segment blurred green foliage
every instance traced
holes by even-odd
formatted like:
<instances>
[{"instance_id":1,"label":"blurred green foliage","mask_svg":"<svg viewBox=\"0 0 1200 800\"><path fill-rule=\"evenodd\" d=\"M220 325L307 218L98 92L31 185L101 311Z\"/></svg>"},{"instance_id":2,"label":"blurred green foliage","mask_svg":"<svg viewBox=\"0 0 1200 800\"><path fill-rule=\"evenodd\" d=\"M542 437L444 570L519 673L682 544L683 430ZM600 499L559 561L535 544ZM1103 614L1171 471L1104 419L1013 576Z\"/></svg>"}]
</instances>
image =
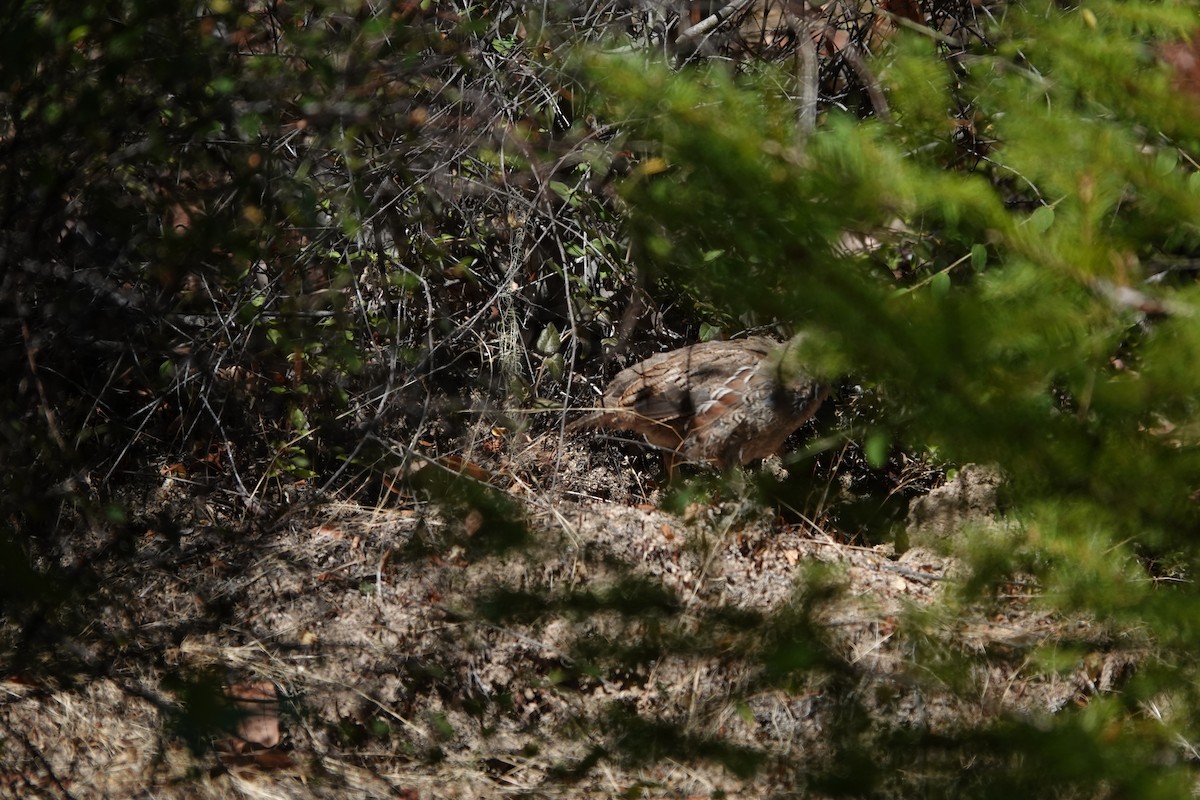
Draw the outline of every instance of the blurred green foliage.
<instances>
[{"instance_id":1,"label":"blurred green foliage","mask_svg":"<svg viewBox=\"0 0 1200 800\"><path fill-rule=\"evenodd\" d=\"M1200 100L1162 48L1195 41L1196 5L1098 2L1081 6L1009 4L990 33L995 46L965 49L949 63L936 55L937 36L903 29L875 68L891 114L862 121L830 109L807 137L794 128L794 111L775 88L788 78L733 80L721 66L680 73L633 58L588 54L581 62L605 113L633 121L628 135L655 145L625 188L634 247L662 278L708 299L730 319L745 322L780 320L821 334L808 340L810 355L827 373L882 387L892 406L875 432L910 446L931 447L953 463L995 463L1006 474L1009 515L1018 524L1001 548L965 553L979 571L966 585L980 598L1019 572L1036 575L1047 603L1153 639L1169 667L1129 686L1121 700L1063 712L1036 733L1020 724L962 737L960 758L1003 765L1010 777L995 785L964 778L972 796L1058 795L1166 797L1187 794L1193 772L1183 753L1167 755L1172 734L1195 742L1196 626L1200 468L1196 347L1200 342L1195 266L1200 220ZM965 168L956 154L954 109L966 107L976 136L988 143ZM896 783L883 777L828 791L859 796ZM905 758L931 758L945 743L911 741ZM1160 722L1148 720L1148 705L1166 699L1179 712ZM875 237L878 249L844 247L847 234ZM955 782L947 775L921 791L947 795ZM895 255L905 249L918 256L898 270ZM1164 561L1178 579L1155 581Z\"/></svg>"}]
</instances>

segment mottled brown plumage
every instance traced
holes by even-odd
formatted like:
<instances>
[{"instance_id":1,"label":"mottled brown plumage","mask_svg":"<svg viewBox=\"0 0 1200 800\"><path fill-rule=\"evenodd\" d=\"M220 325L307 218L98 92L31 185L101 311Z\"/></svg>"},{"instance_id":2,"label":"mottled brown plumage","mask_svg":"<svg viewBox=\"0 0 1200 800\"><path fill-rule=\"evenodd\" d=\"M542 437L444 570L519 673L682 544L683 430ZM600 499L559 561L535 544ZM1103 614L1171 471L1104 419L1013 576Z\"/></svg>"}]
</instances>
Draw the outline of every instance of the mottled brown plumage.
<instances>
[{"instance_id":1,"label":"mottled brown plumage","mask_svg":"<svg viewBox=\"0 0 1200 800\"><path fill-rule=\"evenodd\" d=\"M655 355L617 374L598 404L603 409L571 424L570 428L603 428L641 433L651 445L669 452L667 466L672 469L676 460L713 464L722 469L744 464L778 452L787 437L815 413L827 390L784 358L789 345L760 337L737 340L706 342Z\"/></svg>"}]
</instances>

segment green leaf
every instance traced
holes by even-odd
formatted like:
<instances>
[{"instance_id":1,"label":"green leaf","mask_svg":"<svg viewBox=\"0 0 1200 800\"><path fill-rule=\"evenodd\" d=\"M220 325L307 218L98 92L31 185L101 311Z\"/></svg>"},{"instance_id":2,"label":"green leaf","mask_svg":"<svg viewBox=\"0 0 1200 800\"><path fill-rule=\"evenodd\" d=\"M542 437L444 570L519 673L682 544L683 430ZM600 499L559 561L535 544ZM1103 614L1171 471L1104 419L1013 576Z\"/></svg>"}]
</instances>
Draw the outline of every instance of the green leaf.
<instances>
[{"instance_id":1,"label":"green leaf","mask_svg":"<svg viewBox=\"0 0 1200 800\"><path fill-rule=\"evenodd\" d=\"M971 265L974 270L980 271L986 266L987 260L987 248L981 244L974 244L971 249Z\"/></svg>"},{"instance_id":2,"label":"green leaf","mask_svg":"<svg viewBox=\"0 0 1200 800\"><path fill-rule=\"evenodd\" d=\"M289 410L289 420L293 428L299 432L307 431L309 428L309 423L307 418L303 411L298 406L292 406Z\"/></svg>"},{"instance_id":3,"label":"green leaf","mask_svg":"<svg viewBox=\"0 0 1200 800\"><path fill-rule=\"evenodd\" d=\"M560 333L554 324L550 324L542 329L537 339L536 346L541 353L548 355L556 354L560 351L562 343L562 338Z\"/></svg>"},{"instance_id":4,"label":"green leaf","mask_svg":"<svg viewBox=\"0 0 1200 800\"><path fill-rule=\"evenodd\" d=\"M576 193L574 189L561 181L550 181L549 186L560 198L568 202L571 202L576 199Z\"/></svg>"},{"instance_id":5,"label":"green leaf","mask_svg":"<svg viewBox=\"0 0 1200 800\"><path fill-rule=\"evenodd\" d=\"M1055 213L1052 207L1048 206L1041 206L1033 212L1029 219L1030 223L1036 232L1043 233L1048 231L1053 224L1055 217Z\"/></svg>"},{"instance_id":6,"label":"green leaf","mask_svg":"<svg viewBox=\"0 0 1200 800\"><path fill-rule=\"evenodd\" d=\"M944 297L949 293L951 286L951 280L947 271L943 270L935 274L930 281L930 285L931 293L936 297Z\"/></svg>"},{"instance_id":7,"label":"green leaf","mask_svg":"<svg viewBox=\"0 0 1200 800\"><path fill-rule=\"evenodd\" d=\"M1178 166L1178 154L1173 150L1161 150L1156 154L1154 162L1154 171L1157 176L1164 177L1171 174Z\"/></svg>"},{"instance_id":8,"label":"green leaf","mask_svg":"<svg viewBox=\"0 0 1200 800\"><path fill-rule=\"evenodd\" d=\"M562 378L565 372L565 360L563 354L557 353L544 359L544 364L548 372L553 378L557 380Z\"/></svg>"},{"instance_id":9,"label":"green leaf","mask_svg":"<svg viewBox=\"0 0 1200 800\"><path fill-rule=\"evenodd\" d=\"M890 437L881 432L876 432L869 435L864 445L864 454L869 465L875 469L880 469L886 465L890 448Z\"/></svg>"}]
</instances>

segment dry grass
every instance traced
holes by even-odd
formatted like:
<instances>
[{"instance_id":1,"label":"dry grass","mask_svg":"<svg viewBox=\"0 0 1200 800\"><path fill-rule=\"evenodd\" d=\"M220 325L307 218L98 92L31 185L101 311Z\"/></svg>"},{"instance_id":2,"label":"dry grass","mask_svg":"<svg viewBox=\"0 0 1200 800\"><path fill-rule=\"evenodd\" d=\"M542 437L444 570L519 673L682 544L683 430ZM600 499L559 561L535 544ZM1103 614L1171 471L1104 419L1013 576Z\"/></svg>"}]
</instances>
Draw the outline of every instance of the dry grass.
<instances>
[{"instance_id":1,"label":"dry grass","mask_svg":"<svg viewBox=\"0 0 1200 800\"><path fill-rule=\"evenodd\" d=\"M1105 688L1128 661L1088 662L1056 675L1034 670L1021 654L1069 631L1075 642L1101 636L1079 620L1069 626L1016 594L987 611L943 611L952 561L919 547L897 556L891 547L850 546L827 531L786 525L737 501L692 508L689 520L644 507L542 496L526 506L532 536L529 546L504 553L471 554L471 539L488 535L409 497L390 508L332 504L297 515L277 530L232 537L215 526L189 528L171 558L153 535L121 582L142 587L128 628L118 631L120 613L100 615L139 654L161 647L158 662L116 656L108 675L57 686L8 681L2 706L4 795L17 797L380 797L609 796L642 787L643 796L756 797L797 790L802 769L830 756L828 737L844 699L834 680L819 670L790 685L763 680L764 641L782 629L752 620L779 620L806 603L820 641L854 670L854 690L878 724L911 726L943 734L1001 710L1051 711ZM163 714L181 697L167 686L180 674L214 676L221 682L268 681L279 692L281 745L258 753L189 752ZM615 709L674 726L679 734L758 752L765 768L740 778L716 760L622 751L623 729L610 727ZM986 654L984 671L941 681L915 669L914 646ZM631 612L610 589L659 588L657 611ZM486 598L541 598L545 607L488 607ZM839 590L805 594L826 580L811 570L820 564ZM631 652L646 644L655 656L641 661ZM222 624L210 625L214 604L224 608ZM571 771L596 753L604 753L591 767ZM933 612L918 628L910 622L918 612Z\"/></svg>"}]
</instances>

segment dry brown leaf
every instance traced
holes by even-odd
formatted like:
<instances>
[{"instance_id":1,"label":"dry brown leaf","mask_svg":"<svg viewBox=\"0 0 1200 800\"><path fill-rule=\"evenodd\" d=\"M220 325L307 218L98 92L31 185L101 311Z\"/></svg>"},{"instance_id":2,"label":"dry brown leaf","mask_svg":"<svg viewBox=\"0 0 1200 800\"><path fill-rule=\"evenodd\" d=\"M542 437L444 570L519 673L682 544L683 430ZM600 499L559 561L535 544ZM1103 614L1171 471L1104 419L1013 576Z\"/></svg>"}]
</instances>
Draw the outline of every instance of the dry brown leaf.
<instances>
[{"instance_id":1,"label":"dry brown leaf","mask_svg":"<svg viewBox=\"0 0 1200 800\"><path fill-rule=\"evenodd\" d=\"M278 745L281 739L278 715L279 710L276 687L271 681L249 681L232 684L226 692L235 702L236 708L244 715L239 719L234 735L244 743L262 748L272 748ZM248 748L244 746L234 750L239 752Z\"/></svg>"}]
</instances>

